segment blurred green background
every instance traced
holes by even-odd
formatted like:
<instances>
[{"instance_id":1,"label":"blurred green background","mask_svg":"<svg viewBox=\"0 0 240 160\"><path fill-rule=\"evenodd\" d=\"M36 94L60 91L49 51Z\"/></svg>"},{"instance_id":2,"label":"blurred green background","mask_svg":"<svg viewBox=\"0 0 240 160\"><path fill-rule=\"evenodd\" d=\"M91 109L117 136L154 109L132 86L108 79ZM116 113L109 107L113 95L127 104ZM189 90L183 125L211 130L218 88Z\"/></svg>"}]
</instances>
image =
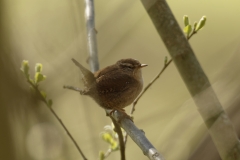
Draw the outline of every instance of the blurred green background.
<instances>
[{"instance_id":1,"label":"blurred green background","mask_svg":"<svg viewBox=\"0 0 240 160\"><path fill-rule=\"evenodd\" d=\"M32 1L28 0L0 0L0 124L1 128L0 137L0 160L61 160L65 159L72 160L82 159L67 135L43 103L34 97L20 70L21 60L29 60L32 76L34 72L35 63L43 63L43 74L47 75L47 79L42 83L40 88L46 91L49 98L53 98L53 108L61 118L75 138L88 159L97 159L99 150L107 151L108 145L99 136L104 126L111 123L110 119L105 116L105 112L90 98L81 96L75 92L62 89L63 85L83 86L78 68L71 62L71 58L75 58L88 68L87 55L86 33L84 13L84 1L74 0L69 1L47 0ZM136 107L135 118L135 124L146 133L146 135L156 148L169 160L198 159L219 159L207 136L205 127L189 94L174 65L171 64L156 83L150 88L140 100ZM209 78L222 104L232 119L237 130L240 130L239 118L240 68L240 31L240 19L239 1L213 0L209 1L177 0L169 0L168 2L179 23L183 28L182 16L189 15L191 23L199 20L203 15L207 16L206 26L196 35L191 38L190 42L205 72ZM150 82L163 66L164 60L168 53L140 1L136 0L117 0L113 1L99 0L95 2L95 12L100 68L110 65L122 58L134 58L149 65L143 71L145 85ZM133 141L129 138L126 149L127 159L147 159ZM119 153L112 153L108 159L119 159Z\"/></svg>"}]
</instances>

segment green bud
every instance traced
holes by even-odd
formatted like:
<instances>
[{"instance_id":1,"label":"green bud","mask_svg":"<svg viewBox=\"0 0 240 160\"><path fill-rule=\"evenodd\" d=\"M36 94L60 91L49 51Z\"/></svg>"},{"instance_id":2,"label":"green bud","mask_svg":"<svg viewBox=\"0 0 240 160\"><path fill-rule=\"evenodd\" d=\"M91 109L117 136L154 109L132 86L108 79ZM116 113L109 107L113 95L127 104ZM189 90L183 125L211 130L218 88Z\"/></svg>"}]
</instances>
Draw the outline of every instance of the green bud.
<instances>
[{"instance_id":1,"label":"green bud","mask_svg":"<svg viewBox=\"0 0 240 160\"><path fill-rule=\"evenodd\" d=\"M41 74L42 73L36 72L35 75L35 82L36 84L46 79L46 76Z\"/></svg>"},{"instance_id":2,"label":"green bud","mask_svg":"<svg viewBox=\"0 0 240 160\"><path fill-rule=\"evenodd\" d=\"M42 72L42 64L41 63L37 63L35 66L35 72Z\"/></svg>"},{"instance_id":3,"label":"green bud","mask_svg":"<svg viewBox=\"0 0 240 160\"><path fill-rule=\"evenodd\" d=\"M187 35L188 37L192 31L192 26L191 25L187 25L184 29L184 31Z\"/></svg>"},{"instance_id":4,"label":"green bud","mask_svg":"<svg viewBox=\"0 0 240 160\"><path fill-rule=\"evenodd\" d=\"M113 142L113 138L111 134L106 132L102 134L102 136L103 140L109 143L111 143L112 140Z\"/></svg>"},{"instance_id":5,"label":"green bud","mask_svg":"<svg viewBox=\"0 0 240 160\"><path fill-rule=\"evenodd\" d=\"M22 61L21 70L24 74L27 79L29 79L29 64L27 60L24 60Z\"/></svg>"},{"instance_id":6,"label":"green bud","mask_svg":"<svg viewBox=\"0 0 240 160\"><path fill-rule=\"evenodd\" d=\"M196 31L198 31L203 28L206 22L206 16L203 16L199 21L196 27Z\"/></svg>"},{"instance_id":7,"label":"green bud","mask_svg":"<svg viewBox=\"0 0 240 160\"><path fill-rule=\"evenodd\" d=\"M114 151L119 150L119 146L117 142L115 140L111 145L111 149Z\"/></svg>"},{"instance_id":8,"label":"green bud","mask_svg":"<svg viewBox=\"0 0 240 160\"><path fill-rule=\"evenodd\" d=\"M184 23L185 27L189 25L189 19L187 15L184 15L183 18Z\"/></svg>"},{"instance_id":9,"label":"green bud","mask_svg":"<svg viewBox=\"0 0 240 160\"><path fill-rule=\"evenodd\" d=\"M102 134L102 136L103 140L110 144L112 150L117 150L118 149L118 145L117 141L115 141L111 134L106 132Z\"/></svg>"},{"instance_id":10,"label":"green bud","mask_svg":"<svg viewBox=\"0 0 240 160\"><path fill-rule=\"evenodd\" d=\"M44 91L40 91L41 94L44 99L46 99L47 96L45 92Z\"/></svg>"},{"instance_id":11,"label":"green bud","mask_svg":"<svg viewBox=\"0 0 240 160\"><path fill-rule=\"evenodd\" d=\"M195 20L194 25L193 31L196 31L196 28L198 23L197 23Z\"/></svg>"}]
</instances>

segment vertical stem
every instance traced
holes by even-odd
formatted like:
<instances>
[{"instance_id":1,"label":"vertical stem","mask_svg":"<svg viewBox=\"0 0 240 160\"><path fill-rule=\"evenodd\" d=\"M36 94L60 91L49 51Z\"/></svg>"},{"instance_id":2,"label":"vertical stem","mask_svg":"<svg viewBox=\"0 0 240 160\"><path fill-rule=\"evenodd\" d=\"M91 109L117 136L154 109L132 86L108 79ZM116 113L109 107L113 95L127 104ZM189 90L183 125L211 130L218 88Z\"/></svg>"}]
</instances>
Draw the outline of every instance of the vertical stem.
<instances>
[{"instance_id":1,"label":"vertical stem","mask_svg":"<svg viewBox=\"0 0 240 160\"><path fill-rule=\"evenodd\" d=\"M92 72L99 70L98 54L97 45L96 34L94 12L94 4L93 0L85 0L85 6L86 4L85 11L86 26L87 30L87 42L89 54L89 64Z\"/></svg>"}]
</instances>

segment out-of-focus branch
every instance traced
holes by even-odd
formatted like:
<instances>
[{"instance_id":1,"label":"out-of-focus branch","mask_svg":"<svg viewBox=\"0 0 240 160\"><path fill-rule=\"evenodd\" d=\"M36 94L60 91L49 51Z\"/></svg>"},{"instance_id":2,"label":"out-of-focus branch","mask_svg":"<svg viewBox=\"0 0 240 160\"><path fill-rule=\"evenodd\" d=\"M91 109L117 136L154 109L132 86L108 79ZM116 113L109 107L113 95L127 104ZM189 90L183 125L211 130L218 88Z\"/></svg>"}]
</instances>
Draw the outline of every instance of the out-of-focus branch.
<instances>
[{"instance_id":1,"label":"out-of-focus branch","mask_svg":"<svg viewBox=\"0 0 240 160\"><path fill-rule=\"evenodd\" d=\"M42 93L41 95L39 88L38 90L38 86L36 86L33 84L28 79L28 83L33 87L40 99L44 102L47 107L57 120L63 128L67 134L74 144L78 151L81 155L84 160L88 160L87 159L82 151L76 141L67 128L61 119L53 109L48 103L44 97L42 97Z\"/></svg>"},{"instance_id":2,"label":"out-of-focus branch","mask_svg":"<svg viewBox=\"0 0 240 160\"><path fill-rule=\"evenodd\" d=\"M207 77L201 67L194 53L182 31L172 13L166 1L164 0L141 0L152 21L155 26L157 31L161 37L173 60L179 72L195 102L202 117L204 121L222 159L240 159L240 143L233 126L231 122L222 107Z\"/></svg>"},{"instance_id":3,"label":"out-of-focus branch","mask_svg":"<svg viewBox=\"0 0 240 160\"><path fill-rule=\"evenodd\" d=\"M89 56L89 61L90 67L92 72L97 72L95 71L99 70L98 53L97 46L96 33L94 16L94 1L92 0L85 0L85 17L86 21L87 35L87 41Z\"/></svg>"},{"instance_id":4,"label":"out-of-focus branch","mask_svg":"<svg viewBox=\"0 0 240 160\"><path fill-rule=\"evenodd\" d=\"M76 141L65 125L62 121L61 119L53 109L52 106L52 101L51 104L49 100L48 102L45 96L44 98L44 94L42 93L41 92L38 87L39 87L38 84L33 83L33 79L32 81L29 77L27 77L27 81L35 91L39 99L43 101L44 102L46 106L54 116L63 128L67 134L74 144L80 154L84 160L88 160L87 159L80 148Z\"/></svg>"},{"instance_id":5,"label":"out-of-focus branch","mask_svg":"<svg viewBox=\"0 0 240 160\"><path fill-rule=\"evenodd\" d=\"M42 71L42 64L38 63L36 64L35 69L35 74L34 79L32 79L30 78L29 69L28 61L23 60L25 61L22 62L21 71L24 73L25 77L32 88L36 93L39 99L43 101L47 107L57 120L66 132L67 134L70 138L74 144L77 149L84 160L88 160L87 159L80 148L76 141L71 134L64 123L62 121L55 111L53 110L52 105L52 100L50 99L47 100L47 96L45 92L39 90L39 82L45 80L46 76L41 73Z\"/></svg>"}]
</instances>

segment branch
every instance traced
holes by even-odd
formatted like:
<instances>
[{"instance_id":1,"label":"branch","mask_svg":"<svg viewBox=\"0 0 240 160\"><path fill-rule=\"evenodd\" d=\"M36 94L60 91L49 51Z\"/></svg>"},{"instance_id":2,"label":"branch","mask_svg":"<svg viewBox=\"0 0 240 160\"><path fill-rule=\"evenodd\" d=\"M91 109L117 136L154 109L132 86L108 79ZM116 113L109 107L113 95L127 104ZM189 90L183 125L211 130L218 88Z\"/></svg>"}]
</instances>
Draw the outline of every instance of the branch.
<instances>
[{"instance_id":1,"label":"branch","mask_svg":"<svg viewBox=\"0 0 240 160\"><path fill-rule=\"evenodd\" d=\"M193 51L173 15L168 5L165 0L155 0L151 1L147 0L141 0L144 6L163 41L171 56L179 72L195 102L202 117L204 121L222 159L240 159L240 143L238 139L234 128L231 122L222 107L208 79L197 60L195 55Z\"/></svg>"},{"instance_id":2,"label":"branch","mask_svg":"<svg viewBox=\"0 0 240 160\"><path fill-rule=\"evenodd\" d=\"M24 60L23 61L20 70L22 71L24 75L27 80L27 82L31 85L29 86L33 88L31 89L34 89L37 95L40 99L41 100L45 103L47 107L55 117L62 127L63 127L67 134L70 138L78 150L84 160L88 160L87 159L84 155L77 143L73 137L70 133L67 128L59 117L56 113L52 108L52 100L50 99L47 100L47 96L45 92L44 91L40 91L38 87L39 87L39 82L44 81L46 78L46 76L41 73L43 68L42 64L38 63L35 66L35 74L34 79L31 79L30 77L29 70L29 66L28 61Z\"/></svg>"},{"instance_id":3,"label":"branch","mask_svg":"<svg viewBox=\"0 0 240 160\"><path fill-rule=\"evenodd\" d=\"M97 72L95 71L99 70L98 54L97 47L96 32L95 28L94 15L94 4L93 0L85 0L85 7L86 5L85 12L86 23L87 31L87 41L89 57L89 61L90 67L92 72Z\"/></svg>"},{"instance_id":4,"label":"branch","mask_svg":"<svg viewBox=\"0 0 240 160\"><path fill-rule=\"evenodd\" d=\"M127 133L132 139L140 148L143 152L150 160L164 160L164 158L156 149L148 140L145 135L143 131L138 129L134 124L129 118L123 118L123 113L116 111L115 110L112 114L112 116ZM110 112L109 110L108 113Z\"/></svg>"}]
</instances>

